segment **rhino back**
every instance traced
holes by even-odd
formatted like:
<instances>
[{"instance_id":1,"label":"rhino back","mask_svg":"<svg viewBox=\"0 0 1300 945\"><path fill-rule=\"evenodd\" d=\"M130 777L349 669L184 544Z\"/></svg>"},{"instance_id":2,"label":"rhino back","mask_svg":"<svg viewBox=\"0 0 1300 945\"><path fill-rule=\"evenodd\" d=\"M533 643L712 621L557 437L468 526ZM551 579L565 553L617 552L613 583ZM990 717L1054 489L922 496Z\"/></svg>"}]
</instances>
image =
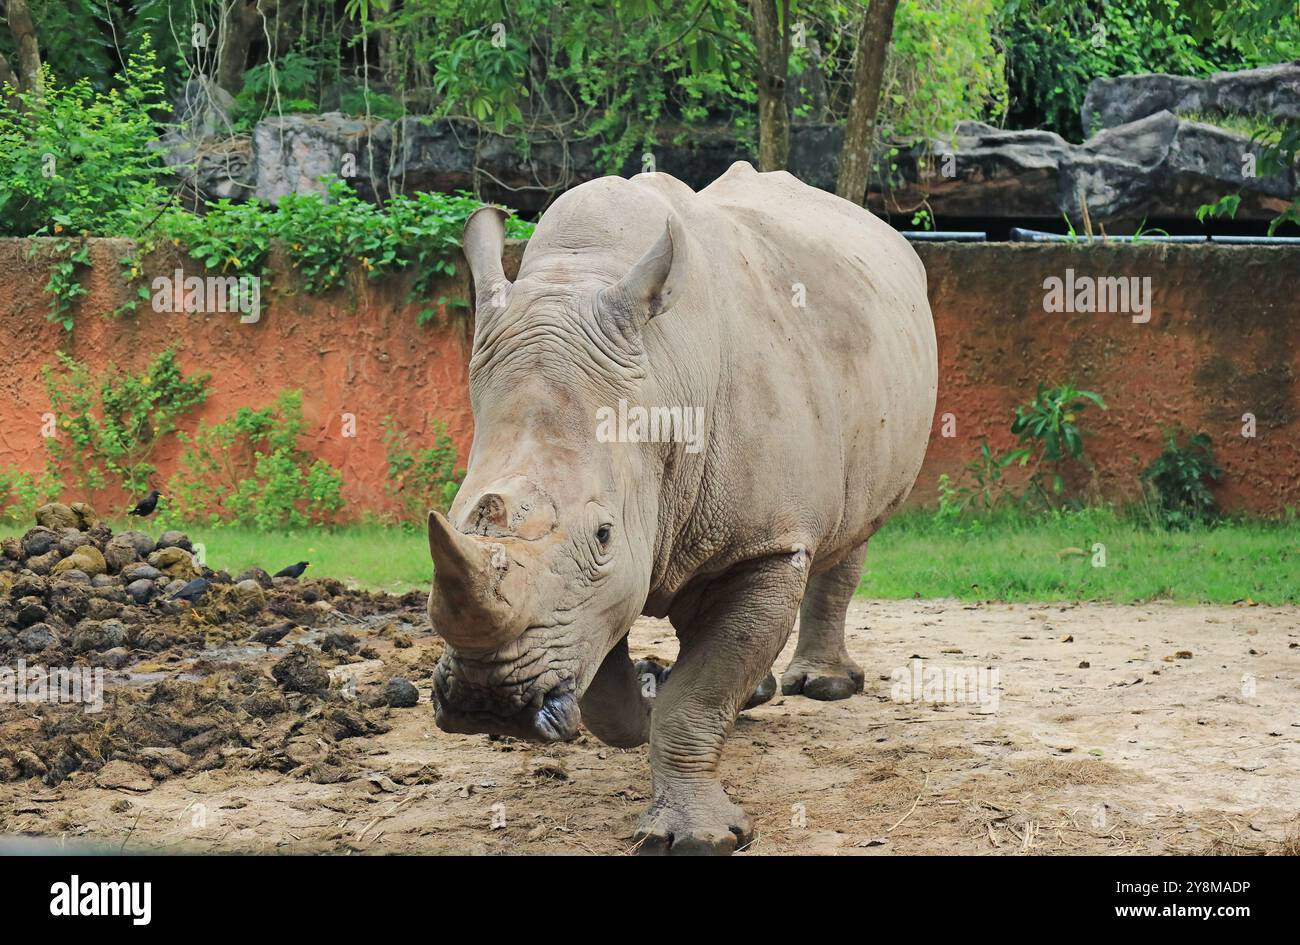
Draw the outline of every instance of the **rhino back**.
<instances>
[{"instance_id":1,"label":"rhino back","mask_svg":"<svg viewBox=\"0 0 1300 945\"><path fill-rule=\"evenodd\" d=\"M924 455L936 398L937 354L923 266L906 239L866 210L802 183L786 172L760 173L740 162L699 194L665 173L591 181L565 194L548 210L524 254L519 281L615 283L662 234L669 214L677 215L687 244L674 250L689 270L685 298L646 326L643 345L656 389L648 394L659 405L704 408L708 447L697 457L678 455L662 487L654 588L665 599L694 575L719 570L739 560L803 545L813 551L815 572L862 542L909 492Z\"/></svg>"},{"instance_id":2,"label":"rhino back","mask_svg":"<svg viewBox=\"0 0 1300 945\"><path fill-rule=\"evenodd\" d=\"M731 537L737 557L806 543L823 568L865 539L909 493L926 451L937 391L937 351L923 265L904 238L865 209L806 185L784 172L758 174L747 164L739 164L694 197L692 262L694 279L711 283L712 291L693 293L687 301L708 296L707 308L689 313L691 320L716 330L692 339L702 351L715 331L719 347L718 389L711 416L720 452L712 474L726 481L734 506L727 514L749 532Z\"/></svg>"}]
</instances>

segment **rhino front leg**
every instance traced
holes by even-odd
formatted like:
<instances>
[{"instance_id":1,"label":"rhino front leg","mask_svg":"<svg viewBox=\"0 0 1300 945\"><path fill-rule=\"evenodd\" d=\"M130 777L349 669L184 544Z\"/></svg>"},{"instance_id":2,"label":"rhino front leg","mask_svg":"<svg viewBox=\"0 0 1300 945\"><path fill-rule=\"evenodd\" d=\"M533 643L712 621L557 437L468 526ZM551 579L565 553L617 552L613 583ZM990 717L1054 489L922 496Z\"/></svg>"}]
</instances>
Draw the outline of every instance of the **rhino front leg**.
<instances>
[{"instance_id":1,"label":"rhino front leg","mask_svg":"<svg viewBox=\"0 0 1300 945\"><path fill-rule=\"evenodd\" d=\"M651 722L652 803L640 821L636 835L638 853L727 854L753 841L753 828L747 814L727 797L716 774L721 751L740 709L748 701L790 635L807 575L802 561L786 555L750 562L702 589L683 608L670 614L681 643L679 657L653 704Z\"/></svg>"},{"instance_id":2,"label":"rhino front leg","mask_svg":"<svg viewBox=\"0 0 1300 945\"><path fill-rule=\"evenodd\" d=\"M629 656L627 638L623 637L606 656L580 702L583 721L587 728L604 743L616 748L631 748L645 743L649 737L652 700L646 697L641 664L634 665Z\"/></svg>"},{"instance_id":3,"label":"rhino front leg","mask_svg":"<svg viewBox=\"0 0 1300 945\"><path fill-rule=\"evenodd\" d=\"M782 690L785 695L800 694L822 701L845 699L863 690L864 678L862 669L849 657L844 641L845 621L848 607L860 581L866 550L865 541L831 568L811 578L801 607L798 638L795 654L782 677Z\"/></svg>"}]
</instances>

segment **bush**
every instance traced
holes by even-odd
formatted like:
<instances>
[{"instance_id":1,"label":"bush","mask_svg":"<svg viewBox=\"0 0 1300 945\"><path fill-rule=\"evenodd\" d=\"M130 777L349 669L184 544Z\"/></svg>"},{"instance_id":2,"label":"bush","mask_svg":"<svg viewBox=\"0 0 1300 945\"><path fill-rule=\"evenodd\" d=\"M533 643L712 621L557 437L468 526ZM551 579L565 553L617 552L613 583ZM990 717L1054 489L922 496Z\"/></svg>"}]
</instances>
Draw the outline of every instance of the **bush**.
<instances>
[{"instance_id":1,"label":"bush","mask_svg":"<svg viewBox=\"0 0 1300 945\"><path fill-rule=\"evenodd\" d=\"M1196 40L1190 16L1173 0L1132 0L1126 3L1080 3L1063 0L1006 0L999 31L1007 45L1008 72L1012 94L1011 127L1044 127L1077 142L1096 130L1081 127L1080 111L1089 85L1095 78L1162 71L1182 75L1205 75L1225 66L1211 46Z\"/></svg>"},{"instance_id":2,"label":"bush","mask_svg":"<svg viewBox=\"0 0 1300 945\"><path fill-rule=\"evenodd\" d=\"M432 422L434 446L425 448L415 448L410 445L409 438L391 418L384 418L383 432L388 464L387 492L400 501L405 519L411 522L421 522L429 509L447 510L455 498L465 471L456 467L457 451L443 423L437 419Z\"/></svg>"},{"instance_id":3,"label":"bush","mask_svg":"<svg viewBox=\"0 0 1300 945\"><path fill-rule=\"evenodd\" d=\"M1209 488L1209 483L1219 481L1224 471L1216 463L1209 434L1180 435L1178 431L1166 431L1164 450L1142 471L1141 478L1148 495L1155 521L1169 529L1186 529L1196 524L1213 524L1219 517L1217 503Z\"/></svg>"},{"instance_id":4,"label":"bush","mask_svg":"<svg viewBox=\"0 0 1300 945\"><path fill-rule=\"evenodd\" d=\"M31 525L34 511L42 505L57 499L62 491L62 485L54 474L48 471L39 476L10 466L0 470L0 522L25 528Z\"/></svg>"},{"instance_id":5,"label":"bush","mask_svg":"<svg viewBox=\"0 0 1300 945\"><path fill-rule=\"evenodd\" d=\"M47 68L44 77L44 97L21 92L14 102L0 94L0 153L5 154L5 186L0 189L0 235L17 236L62 234L129 235L137 229L140 215L156 209L168 195L159 180L164 168L160 152L152 147L159 130L150 112L165 107L159 69L147 42L141 52L130 57L126 71L119 77L121 88L108 92L97 92L87 78L63 86Z\"/></svg>"},{"instance_id":6,"label":"bush","mask_svg":"<svg viewBox=\"0 0 1300 945\"><path fill-rule=\"evenodd\" d=\"M209 204L203 217L173 206L158 219L158 237L181 248L212 271L263 276L272 242L278 243L301 275L306 291L315 295L344 286L351 266L357 265L371 278L407 269L415 273L407 300L427 298L434 279L455 274L454 260L466 219L484 204L467 193L449 194L423 192L413 196L395 195L382 207L359 198L342 179L328 181L327 195L291 194L284 196L275 210L255 201L237 205L226 200ZM512 217L505 227L510 238L524 238L532 234L533 224ZM429 306L418 315L421 324L431 318L434 310ZM141 272L139 261L129 261L133 277Z\"/></svg>"},{"instance_id":7,"label":"bush","mask_svg":"<svg viewBox=\"0 0 1300 945\"><path fill-rule=\"evenodd\" d=\"M178 521L212 524L233 523L265 530L329 523L343 504L341 474L332 465L313 457L298 445L304 428L300 390L283 391L272 406L260 409L242 407L226 420L213 425L201 424L193 436L180 436L187 447L168 486L173 503L168 515Z\"/></svg>"},{"instance_id":8,"label":"bush","mask_svg":"<svg viewBox=\"0 0 1300 945\"><path fill-rule=\"evenodd\" d=\"M149 461L157 446L176 430L179 420L206 400L209 374L184 376L172 347L158 354L141 373L124 372L111 363L96 377L87 365L61 352L57 354L57 365L46 365L42 370L45 387L55 415L57 435L46 440L52 474L59 469L67 470L73 484L89 494L114 485L133 495L146 491L156 467Z\"/></svg>"}]
</instances>

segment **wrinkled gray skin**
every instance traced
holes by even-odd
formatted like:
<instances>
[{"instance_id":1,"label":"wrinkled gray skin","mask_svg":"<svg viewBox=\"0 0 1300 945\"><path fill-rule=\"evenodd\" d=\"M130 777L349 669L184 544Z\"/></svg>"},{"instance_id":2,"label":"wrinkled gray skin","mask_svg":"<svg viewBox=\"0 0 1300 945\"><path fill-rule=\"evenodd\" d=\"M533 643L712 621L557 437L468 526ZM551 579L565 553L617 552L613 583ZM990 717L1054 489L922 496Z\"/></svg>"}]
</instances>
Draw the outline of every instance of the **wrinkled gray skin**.
<instances>
[{"instance_id":1,"label":"wrinkled gray skin","mask_svg":"<svg viewBox=\"0 0 1300 945\"><path fill-rule=\"evenodd\" d=\"M797 651L781 682L784 693L836 700L862 690L863 674L843 647L844 612L860 577L867 540L907 496L923 460L936 398L936 347L922 264L903 238L868 212L781 172L761 174L740 162L699 194L664 173L592 181L565 194L544 215L512 285L501 271L504 214L485 207L466 223L465 249L475 284L476 320L470 376L475 432L466 479L447 518L431 512L428 532L436 571L428 613L448 646L435 674L437 724L446 731L499 733L545 741L572 738L581 722L601 740L621 748L649 741L654 798L637 831L642 852L727 853L753 838L749 818L725 794L716 775L720 751L739 711L761 686L799 616ZM703 448L692 453L684 442L599 442L598 409L617 408L621 398L630 405L703 407ZM679 660L658 686L629 659L626 635L638 614L669 617L681 642Z\"/></svg>"}]
</instances>

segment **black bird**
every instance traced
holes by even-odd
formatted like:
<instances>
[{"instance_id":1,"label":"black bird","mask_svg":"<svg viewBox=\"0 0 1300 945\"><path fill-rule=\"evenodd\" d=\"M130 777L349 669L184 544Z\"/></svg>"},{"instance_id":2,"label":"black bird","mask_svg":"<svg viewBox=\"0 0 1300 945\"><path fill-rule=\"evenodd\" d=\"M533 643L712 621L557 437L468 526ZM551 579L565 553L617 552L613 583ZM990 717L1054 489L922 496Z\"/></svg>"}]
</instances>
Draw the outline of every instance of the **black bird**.
<instances>
[{"instance_id":1,"label":"black bird","mask_svg":"<svg viewBox=\"0 0 1300 945\"><path fill-rule=\"evenodd\" d=\"M128 512L128 515L144 517L150 516L155 510L160 494L159 490L151 490L146 496L137 503L133 509Z\"/></svg>"},{"instance_id":2,"label":"black bird","mask_svg":"<svg viewBox=\"0 0 1300 945\"><path fill-rule=\"evenodd\" d=\"M194 604L207 593L210 583L206 577L200 577L188 582L180 589L170 596L170 600L183 600Z\"/></svg>"},{"instance_id":3,"label":"black bird","mask_svg":"<svg viewBox=\"0 0 1300 945\"><path fill-rule=\"evenodd\" d=\"M300 578L307 568L310 562L305 561L300 561L300 562L284 568L277 572L273 577L283 577Z\"/></svg>"},{"instance_id":4,"label":"black bird","mask_svg":"<svg viewBox=\"0 0 1300 945\"><path fill-rule=\"evenodd\" d=\"M251 637L250 642L265 644L268 651L294 629L294 624L290 622L285 622L262 629Z\"/></svg>"}]
</instances>

